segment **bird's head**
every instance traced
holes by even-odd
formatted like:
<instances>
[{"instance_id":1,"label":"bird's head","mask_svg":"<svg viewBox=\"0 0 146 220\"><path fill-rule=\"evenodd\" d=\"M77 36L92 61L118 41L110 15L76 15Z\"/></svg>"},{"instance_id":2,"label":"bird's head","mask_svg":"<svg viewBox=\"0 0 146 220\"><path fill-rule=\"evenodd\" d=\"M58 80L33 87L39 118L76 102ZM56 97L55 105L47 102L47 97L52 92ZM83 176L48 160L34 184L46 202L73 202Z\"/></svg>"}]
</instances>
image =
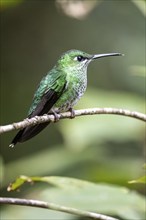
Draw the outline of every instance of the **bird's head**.
<instances>
[{"instance_id":1,"label":"bird's head","mask_svg":"<svg viewBox=\"0 0 146 220\"><path fill-rule=\"evenodd\" d=\"M99 54L91 55L87 53L77 50L70 50L62 54L57 63L57 67L58 66L61 68L75 68L80 69L87 68L88 64L92 61L99 58L110 56L118 56L123 54L117 53L113 53Z\"/></svg>"}]
</instances>

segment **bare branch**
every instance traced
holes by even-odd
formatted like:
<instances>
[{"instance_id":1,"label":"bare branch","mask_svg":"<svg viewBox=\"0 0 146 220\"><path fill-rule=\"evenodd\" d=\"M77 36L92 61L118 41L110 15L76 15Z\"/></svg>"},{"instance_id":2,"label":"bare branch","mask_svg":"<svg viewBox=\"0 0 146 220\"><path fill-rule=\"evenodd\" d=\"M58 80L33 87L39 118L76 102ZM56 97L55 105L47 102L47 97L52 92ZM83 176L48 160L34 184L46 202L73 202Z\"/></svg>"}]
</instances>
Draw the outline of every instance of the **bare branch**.
<instances>
[{"instance_id":1,"label":"bare branch","mask_svg":"<svg viewBox=\"0 0 146 220\"><path fill-rule=\"evenodd\" d=\"M89 108L91 109L87 109L75 110L75 117L80 116L87 115L106 114L110 114L126 116L136 119L146 122L146 115L142 113L134 111L126 110L126 109L108 108ZM27 126L31 126L42 123L50 121L54 123L55 119L54 115L44 115L42 116L36 116L30 119L25 119L22 121L18 122L8 125L0 126L0 134L17 129L21 129L27 127ZM59 119L62 119L71 118L71 113L69 112L63 112L65 113L61 113L58 115Z\"/></svg>"},{"instance_id":2,"label":"bare branch","mask_svg":"<svg viewBox=\"0 0 146 220\"><path fill-rule=\"evenodd\" d=\"M14 205L29 206L35 207L48 209L52 210L59 211L63 212L80 216L87 217L92 218L90 219L107 220L119 220L105 215L104 215L92 212L85 211L76 209L74 208L63 206L62 206L52 203L36 200L32 200L16 198L0 197L0 204L10 204Z\"/></svg>"}]
</instances>

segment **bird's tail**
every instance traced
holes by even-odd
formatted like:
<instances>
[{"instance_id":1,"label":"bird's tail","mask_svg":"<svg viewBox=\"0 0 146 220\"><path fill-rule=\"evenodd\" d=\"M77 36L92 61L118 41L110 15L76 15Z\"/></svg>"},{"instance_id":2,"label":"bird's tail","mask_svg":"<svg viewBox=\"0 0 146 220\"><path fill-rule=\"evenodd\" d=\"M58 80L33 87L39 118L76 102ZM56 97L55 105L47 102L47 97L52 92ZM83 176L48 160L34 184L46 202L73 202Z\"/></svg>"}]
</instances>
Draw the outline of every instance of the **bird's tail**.
<instances>
[{"instance_id":1,"label":"bird's tail","mask_svg":"<svg viewBox=\"0 0 146 220\"><path fill-rule=\"evenodd\" d=\"M14 147L17 143L18 142L23 142L28 140L35 136L43 130L50 122L45 122L47 123L44 123L32 126L27 127L19 131L14 138L9 146L10 147Z\"/></svg>"}]
</instances>

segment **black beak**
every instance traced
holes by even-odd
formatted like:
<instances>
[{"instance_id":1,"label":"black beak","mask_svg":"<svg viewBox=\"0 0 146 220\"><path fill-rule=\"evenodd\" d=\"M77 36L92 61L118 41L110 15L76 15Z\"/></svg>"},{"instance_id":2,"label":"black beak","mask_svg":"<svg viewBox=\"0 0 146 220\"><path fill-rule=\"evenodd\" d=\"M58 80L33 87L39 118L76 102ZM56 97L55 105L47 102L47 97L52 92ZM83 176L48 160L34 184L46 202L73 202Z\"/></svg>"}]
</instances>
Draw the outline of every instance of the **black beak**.
<instances>
[{"instance_id":1,"label":"black beak","mask_svg":"<svg viewBox=\"0 0 146 220\"><path fill-rule=\"evenodd\" d=\"M104 57L113 56L124 56L124 54L118 53L108 53L104 54L97 54L92 56L92 59L96 59Z\"/></svg>"}]
</instances>

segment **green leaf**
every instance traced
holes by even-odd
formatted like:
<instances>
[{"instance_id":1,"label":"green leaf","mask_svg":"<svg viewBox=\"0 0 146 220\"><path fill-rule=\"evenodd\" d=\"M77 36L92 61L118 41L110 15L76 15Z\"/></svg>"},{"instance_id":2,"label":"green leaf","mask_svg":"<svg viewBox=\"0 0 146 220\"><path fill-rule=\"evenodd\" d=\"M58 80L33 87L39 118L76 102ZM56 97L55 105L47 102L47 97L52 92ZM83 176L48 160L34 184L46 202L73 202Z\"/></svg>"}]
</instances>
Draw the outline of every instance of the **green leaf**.
<instances>
[{"instance_id":1,"label":"green leaf","mask_svg":"<svg viewBox=\"0 0 146 220\"><path fill-rule=\"evenodd\" d=\"M139 178L138 179L129 181L128 183L132 184L135 183L145 183L146 185L146 176L143 176ZM146 170L146 164L144 164L143 167L144 170Z\"/></svg>"},{"instance_id":2,"label":"green leaf","mask_svg":"<svg viewBox=\"0 0 146 220\"><path fill-rule=\"evenodd\" d=\"M27 177L27 176L22 175L16 179L15 182L9 184L8 188L7 186L7 191L13 191L19 189L24 183L28 182L32 182L32 178Z\"/></svg>"},{"instance_id":3,"label":"green leaf","mask_svg":"<svg viewBox=\"0 0 146 220\"><path fill-rule=\"evenodd\" d=\"M133 220L144 219L145 207L145 198L134 191L130 191L128 188L107 184L97 184L86 181L70 178L53 176L39 177L24 177L24 176L17 179L16 182L22 183L21 179L28 181L41 181L49 183L52 186L38 193L37 194L36 199L39 199L55 203L61 205L72 207L85 210L91 211L95 211L100 212L106 214L115 215L127 220L131 219ZM15 182L12 186L17 186ZM36 195L36 193L33 194Z\"/></svg>"},{"instance_id":4,"label":"green leaf","mask_svg":"<svg viewBox=\"0 0 146 220\"><path fill-rule=\"evenodd\" d=\"M146 185L146 176L142 176L144 177L141 177L135 180L129 181L130 184L137 183L145 183Z\"/></svg>"}]
</instances>

